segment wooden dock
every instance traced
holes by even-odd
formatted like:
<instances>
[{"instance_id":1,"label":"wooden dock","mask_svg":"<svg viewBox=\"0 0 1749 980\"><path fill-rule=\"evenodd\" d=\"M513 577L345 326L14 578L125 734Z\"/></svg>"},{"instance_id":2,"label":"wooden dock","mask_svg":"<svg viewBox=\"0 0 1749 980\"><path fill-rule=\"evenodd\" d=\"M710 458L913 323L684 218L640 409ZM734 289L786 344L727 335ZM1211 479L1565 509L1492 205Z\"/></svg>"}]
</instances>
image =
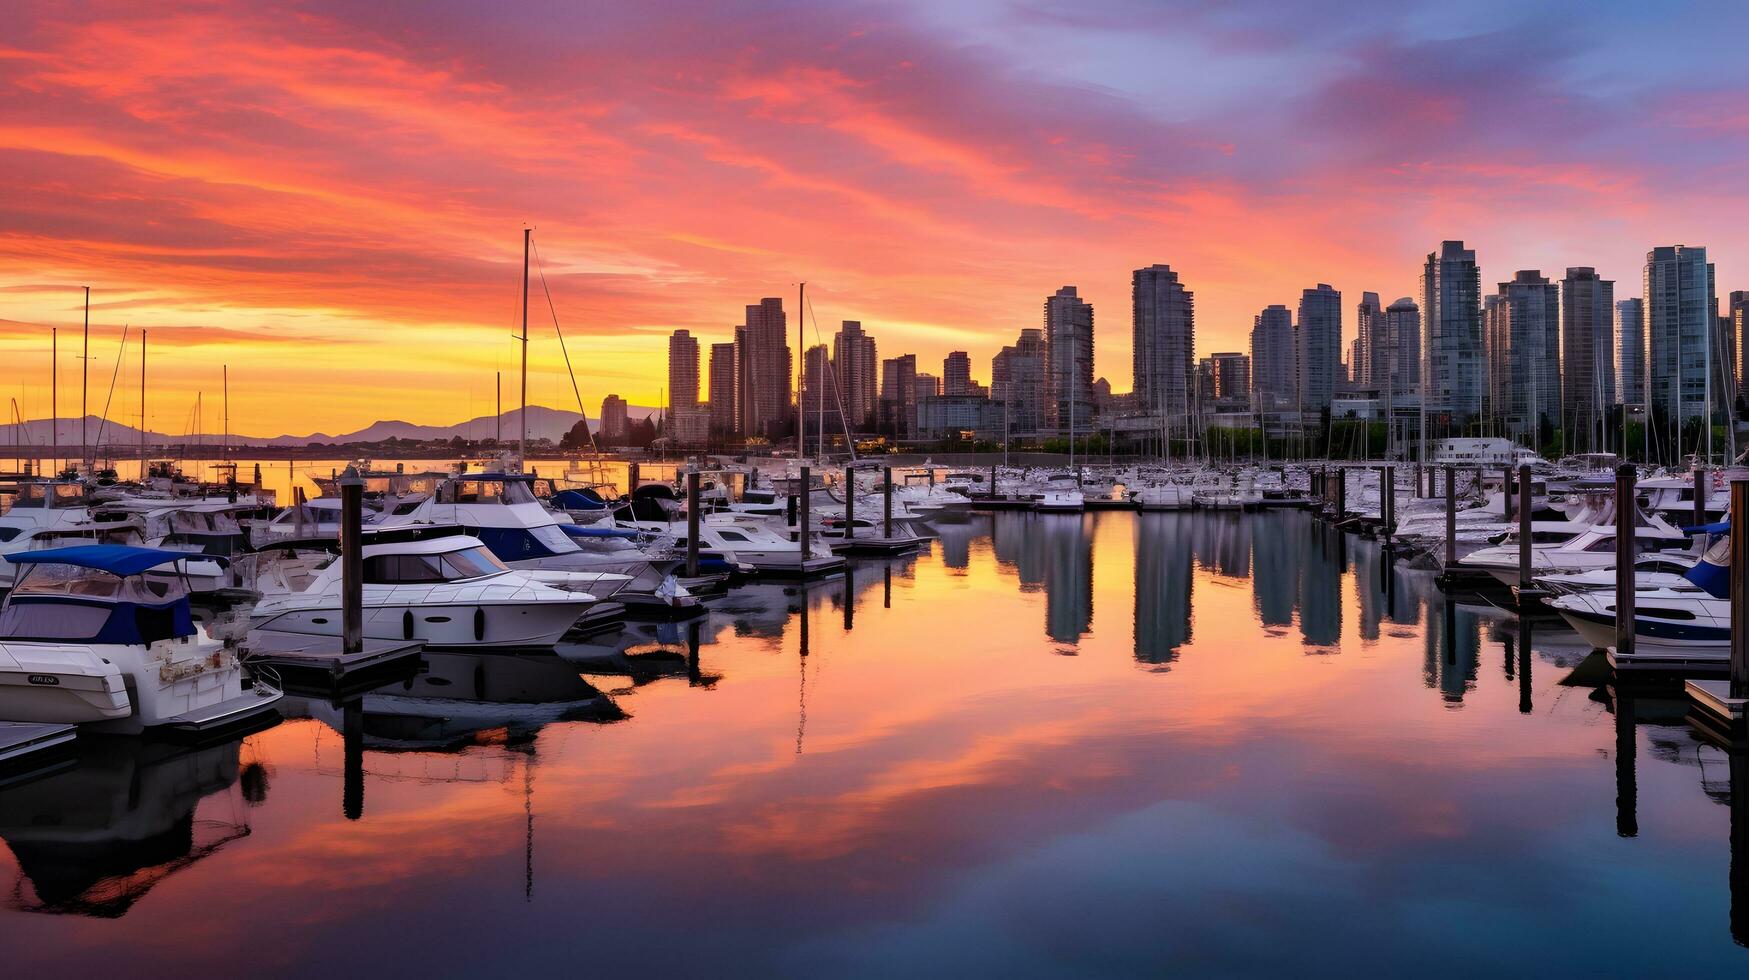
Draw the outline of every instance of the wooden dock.
<instances>
[{"instance_id":1,"label":"wooden dock","mask_svg":"<svg viewBox=\"0 0 1749 980\"><path fill-rule=\"evenodd\" d=\"M358 652L346 653L338 637L286 633L269 630L251 630L243 642L243 660L250 665L270 670L277 675L287 691L325 695L366 689L412 676L422 664L423 644L416 642L366 639Z\"/></svg>"}]
</instances>

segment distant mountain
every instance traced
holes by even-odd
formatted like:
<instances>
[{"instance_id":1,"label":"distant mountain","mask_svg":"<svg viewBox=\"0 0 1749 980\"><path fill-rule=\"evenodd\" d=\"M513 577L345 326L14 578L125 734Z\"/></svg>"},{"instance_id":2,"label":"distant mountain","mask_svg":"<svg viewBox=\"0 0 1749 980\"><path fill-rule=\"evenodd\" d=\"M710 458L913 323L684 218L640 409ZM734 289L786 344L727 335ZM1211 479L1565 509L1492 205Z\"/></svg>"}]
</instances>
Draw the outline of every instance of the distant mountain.
<instances>
[{"instance_id":1,"label":"distant mountain","mask_svg":"<svg viewBox=\"0 0 1749 980\"><path fill-rule=\"evenodd\" d=\"M233 444L297 447L314 442L334 444L380 442L392 438L421 441L460 437L472 440L494 438L499 431L499 417L483 416L452 425L442 426L417 424L398 420L378 421L353 432L331 434L318 432L307 435L252 436L234 433L230 437ZM61 418L52 426L47 419L0 425L0 450L16 442L25 446L45 447L52 444L74 448L82 443L80 418ZM558 441L581 416L576 412L531 405L528 410L528 438ZM140 433L137 428L89 415L84 421L85 436L95 445L127 448L139 445ZM145 439L152 446L201 442L217 445L225 438L222 434L208 433L199 436L148 432ZM521 422L517 410L510 410L501 416L503 437L510 441L518 436ZM654 407L628 406L627 413L631 419L642 419L658 412ZM588 419L592 432L598 427L599 419Z\"/></svg>"}]
</instances>

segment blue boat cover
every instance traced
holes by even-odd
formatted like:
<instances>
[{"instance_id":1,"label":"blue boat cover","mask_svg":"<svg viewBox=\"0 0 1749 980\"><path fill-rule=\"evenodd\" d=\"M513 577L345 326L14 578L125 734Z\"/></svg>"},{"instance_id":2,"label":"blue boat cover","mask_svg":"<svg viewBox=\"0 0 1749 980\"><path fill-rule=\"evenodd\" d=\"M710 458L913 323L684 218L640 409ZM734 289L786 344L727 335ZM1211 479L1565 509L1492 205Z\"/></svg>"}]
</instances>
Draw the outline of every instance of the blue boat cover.
<instances>
[{"instance_id":1,"label":"blue boat cover","mask_svg":"<svg viewBox=\"0 0 1749 980\"><path fill-rule=\"evenodd\" d=\"M1710 534L1729 534L1731 523L1727 520L1721 522L1692 526L1688 526L1680 528L1683 533L1691 535L1703 533Z\"/></svg>"},{"instance_id":2,"label":"blue boat cover","mask_svg":"<svg viewBox=\"0 0 1749 980\"><path fill-rule=\"evenodd\" d=\"M635 539L639 536L636 530L607 527L585 526L566 524L559 524L560 529L567 535L578 538L606 538Z\"/></svg>"},{"instance_id":3,"label":"blue boat cover","mask_svg":"<svg viewBox=\"0 0 1749 980\"><path fill-rule=\"evenodd\" d=\"M554 494L550 499L556 505L563 509L570 510L587 510L602 509L606 507L605 501L592 489L567 489Z\"/></svg>"},{"instance_id":4,"label":"blue boat cover","mask_svg":"<svg viewBox=\"0 0 1749 980\"><path fill-rule=\"evenodd\" d=\"M1700 561L1685 573L1686 579L1715 598L1724 599L1729 597L1730 567L1730 537L1726 535L1716 540L1707 550Z\"/></svg>"},{"instance_id":5,"label":"blue boat cover","mask_svg":"<svg viewBox=\"0 0 1749 980\"><path fill-rule=\"evenodd\" d=\"M98 570L121 576L136 575L153 568L185 559L201 557L176 551L121 545L85 545L11 553L4 556L7 560L16 564L43 563L57 563Z\"/></svg>"}]
</instances>

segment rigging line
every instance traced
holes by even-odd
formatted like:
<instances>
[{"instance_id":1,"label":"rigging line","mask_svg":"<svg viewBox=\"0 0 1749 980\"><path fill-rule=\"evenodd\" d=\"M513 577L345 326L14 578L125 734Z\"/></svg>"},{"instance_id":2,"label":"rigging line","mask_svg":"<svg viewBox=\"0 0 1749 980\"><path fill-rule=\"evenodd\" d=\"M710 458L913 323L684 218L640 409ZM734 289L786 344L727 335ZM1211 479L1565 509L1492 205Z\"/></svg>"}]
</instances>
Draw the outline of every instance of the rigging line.
<instances>
[{"instance_id":1,"label":"rigging line","mask_svg":"<svg viewBox=\"0 0 1749 980\"><path fill-rule=\"evenodd\" d=\"M119 376L119 369L125 356L126 345L130 325L124 323L124 330L121 338L117 361L112 372L112 381L104 405L96 441L96 446L101 448L107 423L107 415L112 401L116 383Z\"/></svg>"},{"instance_id":2,"label":"rigging line","mask_svg":"<svg viewBox=\"0 0 1749 980\"><path fill-rule=\"evenodd\" d=\"M548 303L555 329L562 351L579 410L585 424L585 428L589 435L592 452L599 457L599 448L596 443L594 433L587 424L587 418L581 396L556 313L556 309L544 273L544 262L540 256L538 245L533 246L537 269L545 297ZM533 245L532 234L529 239Z\"/></svg>"},{"instance_id":3,"label":"rigging line","mask_svg":"<svg viewBox=\"0 0 1749 980\"><path fill-rule=\"evenodd\" d=\"M831 364L831 358L823 358L826 366L826 372L830 380L840 417L841 425L845 433L847 449L851 461L855 462L857 457L853 438L849 429L847 416L844 409L842 393L836 379L835 370ZM812 320L816 337L821 346L825 345L813 307L811 297L807 301L806 315Z\"/></svg>"}]
</instances>

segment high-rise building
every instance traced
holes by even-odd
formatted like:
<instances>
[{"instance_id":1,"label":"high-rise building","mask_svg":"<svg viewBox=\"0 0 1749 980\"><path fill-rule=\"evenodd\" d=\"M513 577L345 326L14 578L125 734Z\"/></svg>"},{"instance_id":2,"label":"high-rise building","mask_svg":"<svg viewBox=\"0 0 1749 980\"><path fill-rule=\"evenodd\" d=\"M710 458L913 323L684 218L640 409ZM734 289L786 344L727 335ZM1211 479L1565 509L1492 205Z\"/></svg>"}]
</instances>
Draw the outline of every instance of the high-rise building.
<instances>
[{"instance_id":1,"label":"high-rise building","mask_svg":"<svg viewBox=\"0 0 1749 980\"><path fill-rule=\"evenodd\" d=\"M910 438L915 431L916 417L916 357L913 353L882 361L881 405L881 427L896 438Z\"/></svg>"},{"instance_id":2,"label":"high-rise building","mask_svg":"<svg viewBox=\"0 0 1749 980\"><path fill-rule=\"evenodd\" d=\"M1648 372L1643 302L1640 298L1629 298L1615 302L1615 325L1617 357L1617 391L1621 404L1644 406L1647 400Z\"/></svg>"},{"instance_id":3,"label":"high-rise building","mask_svg":"<svg viewBox=\"0 0 1749 980\"><path fill-rule=\"evenodd\" d=\"M1561 422L1560 306L1560 288L1537 270L1519 270L1512 280L1498 284L1506 334L1505 358L1507 387L1497 411L1511 432L1526 438L1534 437L1542 427L1556 428Z\"/></svg>"},{"instance_id":4,"label":"high-rise building","mask_svg":"<svg viewBox=\"0 0 1749 980\"><path fill-rule=\"evenodd\" d=\"M1491 425L1503 422L1510 398L1510 344L1508 320L1508 305L1502 292L1482 297L1484 384L1482 413Z\"/></svg>"},{"instance_id":5,"label":"high-rise building","mask_svg":"<svg viewBox=\"0 0 1749 980\"><path fill-rule=\"evenodd\" d=\"M1296 340L1299 368L1299 409L1304 412L1316 412L1329 407L1341 373L1341 293L1325 283L1303 291L1299 306Z\"/></svg>"},{"instance_id":6,"label":"high-rise building","mask_svg":"<svg viewBox=\"0 0 1749 980\"><path fill-rule=\"evenodd\" d=\"M736 406L737 400L736 379L736 346L733 342L712 344L710 349L709 368L710 428L713 435L719 438L731 437L736 431Z\"/></svg>"},{"instance_id":7,"label":"high-rise building","mask_svg":"<svg viewBox=\"0 0 1749 980\"><path fill-rule=\"evenodd\" d=\"M1252 405L1254 411L1278 411L1295 404L1297 366L1292 315L1286 307L1278 304L1267 307L1255 317L1251 335Z\"/></svg>"},{"instance_id":8,"label":"high-rise building","mask_svg":"<svg viewBox=\"0 0 1749 980\"><path fill-rule=\"evenodd\" d=\"M1003 403L1008 431L1012 434L1033 434L1044 430L1046 418L1044 388L1046 369L1045 346L1042 329L1026 328L1021 330L1015 345L1005 347L992 361L992 399Z\"/></svg>"},{"instance_id":9,"label":"high-rise building","mask_svg":"<svg viewBox=\"0 0 1749 980\"><path fill-rule=\"evenodd\" d=\"M933 374L918 372L914 378L914 389L916 401L920 401L929 398L939 397L942 393L939 379Z\"/></svg>"},{"instance_id":10,"label":"high-rise building","mask_svg":"<svg viewBox=\"0 0 1749 980\"><path fill-rule=\"evenodd\" d=\"M1392 364L1389 386L1394 394L1403 395L1419 391L1421 379L1421 318L1419 308L1411 297L1400 297L1385 309L1384 342L1387 348L1385 361Z\"/></svg>"},{"instance_id":11,"label":"high-rise building","mask_svg":"<svg viewBox=\"0 0 1749 980\"><path fill-rule=\"evenodd\" d=\"M1247 355L1237 352L1213 353L1210 358L1213 378L1213 398L1233 404L1248 403L1251 388L1250 359Z\"/></svg>"},{"instance_id":12,"label":"high-rise building","mask_svg":"<svg viewBox=\"0 0 1749 980\"><path fill-rule=\"evenodd\" d=\"M1372 387L1382 386L1386 366L1383 360L1385 356L1382 335L1385 323L1379 296L1376 292L1364 292L1357 308L1357 327L1351 369L1351 381L1359 386Z\"/></svg>"},{"instance_id":13,"label":"high-rise building","mask_svg":"<svg viewBox=\"0 0 1749 980\"><path fill-rule=\"evenodd\" d=\"M700 387L700 350L698 342L687 330L679 329L672 333L669 340L669 355L668 376L669 404L675 409L695 407L698 403Z\"/></svg>"},{"instance_id":14,"label":"high-rise building","mask_svg":"<svg viewBox=\"0 0 1749 980\"><path fill-rule=\"evenodd\" d=\"M1561 350L1563 398L1562 427L1584 442L1568 439L1570 444L1602 447L1608 407L1616 404L1614 342L1614 282L1600 278L1593 267L1569 267L1561 284Z\"/></svg>"},{"instance_id":15,"label":"high-rise building","mask_svg":"<svg viewBox=\"0 0 1749 980\"><path fill-rule=\"evenodd\" d=\"M739 384L738 392L739 429L744 436L775 440L785 432L792 403L792 362L787 340L787 322L781 298L764 298L759 304L746 306L746 322L737 331Z\"/></svg>"},{"instance_id":16,"label":"high-rise building","mask_svg":"<svg viewBox=\"0 0 1749 980\"><path fill-rule=\"evenodd\" d=\"M1480 415L1484 383L1480 274L1474 250L1465 249L1462 241L1444 241L1437 252L1428 254L1421 278L1424 358L1422 397L1429 416L1437 416L1452 427Z\"/></svg>"},{"instance_id":17,"label":"high-rise building","mask_svg":"<svg viewBox=\"0 0 1749 980\"><path fill-rule=\"evenodd\" d=\"M1669 447L1677 445L1674 437L1686 420L1705 417L1709 409L1721 408L1717 394L1711 390L1713 341L1717 307L1712 266L1708 263L1705 247L1676 246L1656 247L1647 254L1642 297L1648 336L1649 378L1648 402L1655 412L1662 412Z\"/></svg>"},{"instance_id":18,"label":"high-rise building","mask_svg":"<svg viewBox=\"0 0 1749 980\"><path fill-rule=\"evenodd\" d=\"M1064 286L1045 300L1043 323L1047 357L1047 424L1057 431L1068 431L1072 424L1078 432L1082 426L1092 427L1094 409L1091 387L1093 380L1094 312L1092 306L1080 298L1075 286Z\"/></svg>"},{"instance_id":19,"label":"high-rise building","mask_svg":"<svg viewBox=\"0 0 1749 980\"><path fill-rule=\"evenodd\" d=\"M805 414L805 431L811 446L820 438L822 431L828 440L843 434L843 420L837 405L837 394L831 381L832 371L829 349L825 344L817 344L804 351L801 390L797 408Z\"/></svg>"},{"instance_id":20,"label":"high-rise building","mask_svg":"<svg viewBox=\"0 0 1749 980\"><path fill-rule=\"evenodd\" d=\"M1749 290L1734 290L1729 293L1726 305L1727 333L1735 343L1738 356L1737 365L1737 381L1739 394L1749 382L1749 336L1745 336L1745 329L1749 329L1749 318L1745 314L1745 310L1749 310Z\"/></svg>"},{"instance_id":21,"label":"high-rise building","mask_svg":"<svg viewBox=\"0 0 1749 980\"><path fill-rule=\"evenodd\" d=\"M944 359L942 379L942 393L948 396L967 395L972 393L972 385L969 353L962 351L952 351Z\"/></svg>"},{"instance_id":22,"label":"high-rise building","mask_svg":"<svg viewBox=\"0 0 1749 980\"><path fill-rule=\"evenodd\" d=\"M876 388L878 365L875 340L864 331L859 321L845 320L834 340L834 371L844 412L852 430L865 429L875 421L878 393Z\"/></svg>"},{"instance_id":23,"label":"high-rise building","mask_svg":"<svg viewBox=\"0 0 1749 980\"><path fill-rule=\"evenodd\" d=\"M609 394L603 400L600 412L598 431L601 440L610 444L623 442L629 436L629 424L626 402L616 394Z\"/></svg>"},{"instance_id":24,"label":"high-rise building","mask_svg":"<svg viewBox=\"0 0 1749 980\"><path fill-rule=\"evenodd\" d=\"M1132 354L1134 400L1139 411L1168 416L1183 416L1189 411L1194 360L1194 295L1167 264L1157 264L1132 272L1133 335Z\"/></svg>"}]
</instances>

